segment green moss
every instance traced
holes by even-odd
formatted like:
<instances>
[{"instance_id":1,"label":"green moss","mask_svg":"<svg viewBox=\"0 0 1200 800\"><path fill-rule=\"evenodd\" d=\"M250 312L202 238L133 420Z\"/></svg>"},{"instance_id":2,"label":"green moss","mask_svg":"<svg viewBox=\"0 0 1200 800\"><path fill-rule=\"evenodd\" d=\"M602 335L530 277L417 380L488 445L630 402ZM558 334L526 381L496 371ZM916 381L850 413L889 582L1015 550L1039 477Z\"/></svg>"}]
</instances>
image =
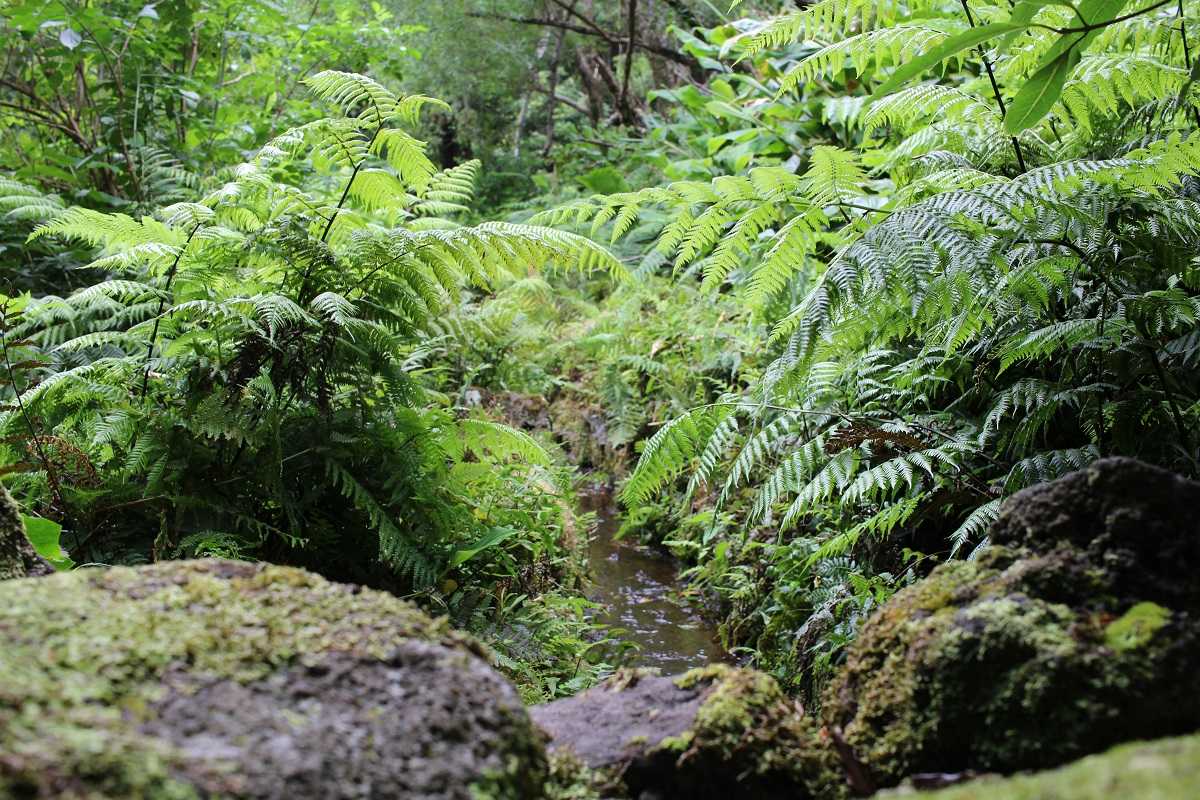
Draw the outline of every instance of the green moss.
<instances>
[{"instance_id":1,"label":"green moss","mask_svg":"<svg viewBox=\"0 0 1200 800\"><path fill-rule=\"evenodd\" d=\"M545 800L597 800L610 795L610 791L617 781L612 777L589 768L572 753L568 749L552 752L549 759L549 776L545 789Z\"/></svg>"},{"instance_id":2,"label":"green moss","mask_svg":"<svg viewBox=\"0 0 1200 800\"><path fill-rule=\"evenodd\" d=\"M716 745L726 753L737 749L754 726L765 718L779 718L780 706L787 707L787 701L773 678L759 671L732 668L722 664L715 664L689 671L675 682L682 688L690 688L699 683L711 683L712 687L697 713L694 734L709 745Z\"/></svg>"},{"instance_id":3,"label":"green moss","mask_svg":"<svg viewBox=\"0 0 1200 800\"><path fill-rule=\"evenodd\" d=\"M1152 640L1156 632L1169 622L1171 615L1170 611L1152 602L1143 602L1135 605L1122 616L1105 627L1105 642L1114 650L1120 652L1141 648Z\"/></svg>"},{"instance_id":4,"label":"green moss","mask_svg":"<svg viewBox=\"0 0 1200 800\"><path fill-rule=\"evenodd\" d=\"M804 798L802 786L824 780L823 745L818 741L815 728L796 703L785 696L774 678L762 672L714 664L691 670L675 680L680 688L702 688L706 691L692 727L680 735L663 740L656 749L677 755L677 763L682 765L692 760L718 768L723 772L743 776L748 791L755 789L765 796L777 796L771 792L785 791L788 796Z\"/></svg>"},{"instance_id":5,"label":"green moss","mask_svg":"<svg viewBox=\"0 0 1200 800\"><path fill-rule=\"evenodd\" d=\"M1107 800L1111 798L1136 798L1140 800L1193 800L1200 785L1200 735L1121 746L1103 754L1086 758L1060 769L1032 775L1001 779L985 779L962 786L921 795L932 800Z\"/></svg>"},{"instance_id":6,"label":"green moss","mask_svg":"<svg viewBox=\"0 0 1200 800\"><path fill-rule=\"evenodd\" d=\"M822 698L822 722L830 729L837 729L880 786L891 786L913 773L978 769L1001 772L1054 766L1110 746L1124 737L1164 735L1185 729L1196 712L1194 681L1172 676L1196 674L1185 666L1197 649L1197 629L1172 625L1170 612L1151 603L1138 603L1117 621L1105 626L1106 579L1084 553L1067 546L1036 556L994 547L976 562L945 564L919 583L898 593L863 626L844 667Z\"/></svg>"}]
</instances>

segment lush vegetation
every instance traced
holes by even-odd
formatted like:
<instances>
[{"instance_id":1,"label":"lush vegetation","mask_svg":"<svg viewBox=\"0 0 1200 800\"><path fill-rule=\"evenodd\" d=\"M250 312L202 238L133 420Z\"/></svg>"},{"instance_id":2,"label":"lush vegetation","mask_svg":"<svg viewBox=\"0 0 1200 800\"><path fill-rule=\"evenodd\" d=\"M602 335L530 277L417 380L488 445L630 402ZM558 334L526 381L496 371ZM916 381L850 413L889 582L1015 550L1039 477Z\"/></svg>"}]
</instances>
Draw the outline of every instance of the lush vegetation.
<instances>
[{"instance_id":1,"label":"lush vegetation","mask_svg":"<svg viewBox=\"0 0 1200 800\"><path fill-rule=\"evenodd\" d=\"M619 483L625 531L682 558L690 591L720 620L724 644L811 698L873 607L941 561L977 554L1004 496L1110 454L1130 454L1192 476L1200 470L1200 271L1200 101L1196 89L1197 12L1181 3L1119 0L783 4L678 0L446 2L272 2L176 0L158 3L11 2L0 11L0 251L5 263L0 475L29 513L48 552L61 545L79 565L214 555L295 564L411 597L487 637L531 698L573 692L617 660L609 632L590 630L581 590L590 520L577 496L591 482Z\"/></svg>"}]
</instances>

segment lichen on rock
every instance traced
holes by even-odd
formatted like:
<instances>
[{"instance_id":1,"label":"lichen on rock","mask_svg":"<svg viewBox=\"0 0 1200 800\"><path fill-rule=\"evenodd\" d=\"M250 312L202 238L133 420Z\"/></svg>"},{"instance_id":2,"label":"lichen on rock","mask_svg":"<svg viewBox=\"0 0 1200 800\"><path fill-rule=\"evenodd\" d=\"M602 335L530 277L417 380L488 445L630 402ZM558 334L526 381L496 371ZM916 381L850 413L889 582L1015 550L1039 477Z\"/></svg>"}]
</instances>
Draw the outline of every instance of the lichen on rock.
<instances>
[{"instance_id":1,"label":"lichen on rock","mask_svg":"<svg viewBox=\"0 0 1200 800\"><path fill-rule=\"evenodd\" d=\"M544 750L514 689L487 665L482 646L388 594L332 583L298 569L210 560L70 573L0 584L0 673L7 677L0 689L0 797L175 798L210 796L281 798L533 798L541 795L545 769Z\"/></svg>"}]
</instances>

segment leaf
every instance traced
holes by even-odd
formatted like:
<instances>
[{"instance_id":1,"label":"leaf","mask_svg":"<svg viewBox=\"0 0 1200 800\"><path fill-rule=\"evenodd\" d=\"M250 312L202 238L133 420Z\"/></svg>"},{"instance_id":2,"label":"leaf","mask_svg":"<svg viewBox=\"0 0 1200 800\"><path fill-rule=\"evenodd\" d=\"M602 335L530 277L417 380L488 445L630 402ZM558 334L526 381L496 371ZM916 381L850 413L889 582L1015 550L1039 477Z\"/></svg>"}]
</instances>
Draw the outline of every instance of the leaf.
<instances>
[{"instance_id":1,"label":"leaf","mask_svg":"<svg viewBox=\"0 0 1200 800\"><path fill-rule=\"evenodd\" d=\"M1031 127L1045 117L1061 95L1068 77L1080 58L1079 49L1072 49L1061 54L1051 62L1040 69L1023 86L1008 109L1004 119L1004 126L1007 133L1015 135Z\"/></svg>"},{"instance_id":2,"label":"leaf","mask_svg":"<svg viewBox=\"0 0 1200 800\"><path fill-rule=\"evenodd\" d=\"M59 35L59 40L68 50L73 50L81 44L82 40L81 36L71 28L63 28Z\"/></svg>"},{"instance_id":3,"label":"leaf","mask_svg":"<svg viewBox=\"0 0 1200 800\"><path fill-rule=\"evenodd\" d=\"M1077 7L1078 18L1071 27L1079 27L1078 23L1081 19L1088 25L1097 25L1109 22L1119 15L1129 0L1082 0ZM1068 49L1072 49L1081 54L1102 31L1102 26L1089 31L1063 34L1043 57L1041 66L1045 66L1053 59Z\"/></svg>"},{"instance_id":4,"label":"leaf","mask_svg":"<svg viewBox=\"0 0 1200 800\"><path fill-rule=\"evenodd\" d=\"M482 552L498 545L518 532L515 528L495 527L467 549L456 551L449 561L450 567L457 567Z\"/></svg>"},{"instance_id":5,"label":"leaf","mask_svg":"<svg viewBox=\"0 0 1200 800\"><path fill-rule=\"evenodd\" d=\"M60 546L60 538L62 531L61 525L44 518L22 515L27 537L33 546L36 552L44 558L58 571L65 571L71 569L75 564Z\"/></svg>"},{"instance_id":6,"label":"leaf","mask_svg":"<svg viewBox=\"0 0 1200 800\"><path fill-rule=\"evenodd\" d=\"M1036 14L1043 8L1049 5L1055 5L1067 7L1074 12L1074 6L1066 0L1020 0L1013 8L1009 22L1021 24L1031 23ZM1014 31L1004 37L999 48L1003 53L1017 37L1021 31Z\"/></svg>"},{"instance_id":7,"label":"leaf","mask_svg":"<svg viewBox=\"0 0 1200 800\"><path fill-rule=\"evenodd\" d=\"M947 58L1002 34L1022 31L1027 28L1028 24L1011 22L1002 22L974 27L947 39L941 45L898 67L884 83L875 90L871 98L876 99L892 92L908 81L939 64Z\"/></svg>"}]
</instances>

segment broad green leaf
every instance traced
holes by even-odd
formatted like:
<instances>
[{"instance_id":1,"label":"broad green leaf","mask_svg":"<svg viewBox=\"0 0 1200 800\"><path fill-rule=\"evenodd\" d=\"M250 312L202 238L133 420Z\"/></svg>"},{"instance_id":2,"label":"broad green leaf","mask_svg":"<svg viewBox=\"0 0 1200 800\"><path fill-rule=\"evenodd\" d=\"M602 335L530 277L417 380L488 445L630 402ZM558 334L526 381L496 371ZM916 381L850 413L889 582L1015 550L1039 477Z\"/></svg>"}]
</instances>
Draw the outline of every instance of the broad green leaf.
<instances>
[{"instance_id":1,"label":"broad green leaf","mask_svg":"<svg viewBox=\"0 0 1200 800\"><path fill-rule=\"evenodd\" d=\"M32 298L31 293L27 292L11 297L0 293L0 311L7 314L14 315L21 313Z\"/></svg>"},{"instance_id":2,"label":"broad green leaf","mask_svg":"<svg viewBox=\"0 0 1200 800\"><path fill-rule=\"evenodd\" d=\"M450 560L450 567L457 567L482 552L498 545L517 533L516 529L504 527L495 527L468 548L456 551Z\"/></svg>"},{"instance_id":3,"label":"broad green leaf","mask_svg":"<svg viewBox=\"0 0 1200 800\"><path fill-rule=\"evenodd\" d=\"M1061 94L1067 79L1079 59L1078 50L1071 50L1061 54L1053 61L1040 69L1025 84L1018 93L1007 110L1004 120L1004 126L1007 133L1015 135L1033 126L1048 113Z\"/></svg>"},{"instance_id":4,"label":"broad green leaf","mask_svg":"<svg viewBox=\"0 0 1200 800\"><path fill-rule=\"evenodd\" d=\"M1026 29L1029 25L1009 22L1003 22L974 27L947 39L941 45L898 67L884 83L871 96L876 99L894 91L907 82L939 64L946 59L962 51L981 44L986 41L1000 35Z\"/></svg>"},{"instance_id":5,"label":"broad green leaf","mask_svg":"<svg viewBox=\"0 0 1200 800\"><path fill-rule=\"evenodd\" d=\"M1004 120L1005 131L1014 135L1030 128L1046 116L1060 96L1069 76L1082 57L1082 53L1102 29L1062 34L1045 55L1038 69L1020 90L1008 110ZM1089 25L1111 20L1120 14L1128 0L1082 0L1077 7L1078 16ZM1073 27L1080 27L1078 19L1073 22Z\"/></svg>"},{"instance_id":6,"label":"broad green leaf","mask_svg":"<svg viewBox=\"0 0 1200 800\"><path fill-rule=\"evenodd\" d=\"M1081 54L1103 29L1098 28L1087 32L1077 32L1062 34L1043 56L1038 69L1046 67L1064 53L1073 50ZM1128 0L1083 0L1077 7L1078 17L1090 24L1096 24L1113 19L1120 14ZM1069 23L1067 27L1082 27L1078 18Z\"/></svg>"},{"instance_id":7,"label":"broad green leaf","mask_svg":"<svg viewBox=\"0 0 1200 800\"><path fill-rule=\"evenodd\" d=\"M75 564L60 546L60 539L62 531L61 525L47 519L22 515L27 537L33 546L36 552L49 562L56 570L63 571L71 569Z\"/></svg>"}]
</instances>

